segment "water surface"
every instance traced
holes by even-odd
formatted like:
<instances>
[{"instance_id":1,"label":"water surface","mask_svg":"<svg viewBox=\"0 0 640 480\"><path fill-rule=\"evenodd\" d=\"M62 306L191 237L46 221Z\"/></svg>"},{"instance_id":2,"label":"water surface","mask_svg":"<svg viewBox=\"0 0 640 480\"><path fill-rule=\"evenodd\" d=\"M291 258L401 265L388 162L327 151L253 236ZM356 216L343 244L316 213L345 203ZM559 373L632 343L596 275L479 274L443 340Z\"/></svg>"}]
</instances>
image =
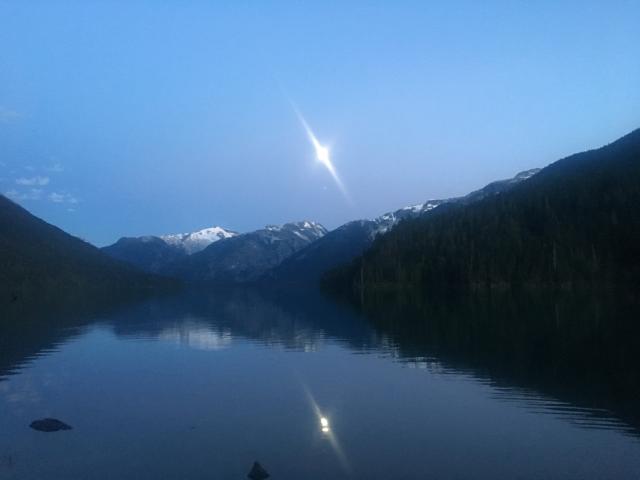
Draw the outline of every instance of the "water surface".
<instances>
[{"instance_id":1,"label":"water surface","mask_svg":"<svg viewBox=\"0 0 640 480\"><path fill-rule=\"evenodd\" d=\"M640 459L637 350L637 328L633 316L618 303L494 298L489 300L424 302L413 299L372 299L355 308L310 293L280 294L242 290L188 294L95 312L16 314L5 317L0 325L0 479L243 479L255 459L261 462L275 479L409 479L442 478L472 479L635 478L640 477ZM73 426L71 432L43 433L28 428L31 421L45 417L56 417Z\"/></svg>"}]
</instances>

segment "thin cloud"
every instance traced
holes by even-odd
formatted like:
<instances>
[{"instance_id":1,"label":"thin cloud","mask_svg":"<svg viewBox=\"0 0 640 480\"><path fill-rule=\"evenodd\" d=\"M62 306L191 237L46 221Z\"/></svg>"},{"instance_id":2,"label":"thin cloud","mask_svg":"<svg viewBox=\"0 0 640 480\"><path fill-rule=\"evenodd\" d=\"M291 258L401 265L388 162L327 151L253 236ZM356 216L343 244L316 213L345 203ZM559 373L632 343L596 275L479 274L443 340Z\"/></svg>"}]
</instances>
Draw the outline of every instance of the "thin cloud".
<instances>
[{"instance_id":1,"label":"thin cloud","mask_svg":"<svg viewBox=\"0 0 640 480\"><path fill-rule=\"evenodd\" d=\"M51 202L56 203L77 204L79 199L67 193L53 192L49 194L48 198Z\"/></svg>"},{"instance_id":2,"label":"thin cloud","mask_svg":"<svg viewBox=\"0 0 640 480\"><path fill-rule=\"evenodd\" d=\"M55 203L63 203L65 199L65 197L63 194L59 194L59 193L54 192L49 195L49 200Z\"/></svg>"},{"instance_id":3,"label":"thin cloud","mask_svg":"<svg viewBox=\"0 0 640 480\"><path fill-rule=\"evenodd\" d=\"M16 184L26 186L43 186L48 185L50 181L50 177L38 176L33 177L25 177L16 179Z\"/></svg>"},{"instance_id":4,"label":"thin cloud","mask_svg":"<svg viewBox=\"0 0 640 480\"><path fill-rule=\"evenodd\" d=\"M32 188L25 191L19 191L15 189L10 190L5 192L6 196L16 201L33 200L40 200L42 196L43 190L36 188Z\"/></svg>"}]
</instances>

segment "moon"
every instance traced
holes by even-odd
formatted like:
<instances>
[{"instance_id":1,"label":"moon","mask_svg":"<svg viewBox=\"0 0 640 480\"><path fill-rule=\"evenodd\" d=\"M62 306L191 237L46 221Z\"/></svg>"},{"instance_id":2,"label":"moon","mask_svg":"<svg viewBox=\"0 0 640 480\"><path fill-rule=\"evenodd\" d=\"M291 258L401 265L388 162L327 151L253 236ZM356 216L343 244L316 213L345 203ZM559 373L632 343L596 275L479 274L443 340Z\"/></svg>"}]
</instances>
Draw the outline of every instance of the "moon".
<instances>
[{"instance_id":1,"label":"moon","mask_svg":"<svg viewBox=\"0 0 640 480\"><path fill-rule=\"evenodd\" d=\"M315 145L315 146L317 158L319 161L328 167L333 167L332 162L331 164L329 153L329 149L319 144Z\"/></svg>"},{"instance_id":2,"label":"moon","mask_svg":"<svg viewBox=\"0 0 640 480\"><path fill-rule=\"evenodd\" d=\"M316 159L327 168L327 169L335 178L337 175L335 168L331 161L330 156L330 152L328 148L320 144L313 134L313 133L309 131L309 136L314 147L316 154Z\"/></svg>"},{"instance_id":3,"label":"moon","mask_svg":"<svg viewBox=\"0 0 640 480\"><path fill-rule=\"evenodd\" d=\"M350 198L346 189L331 160L329 148L321 144L307 122L298 109L294 107L295 111L315 151L316 160L324 166L330 174L339 189L348 201L350 202Z\"/></svg>"}]
</instances>

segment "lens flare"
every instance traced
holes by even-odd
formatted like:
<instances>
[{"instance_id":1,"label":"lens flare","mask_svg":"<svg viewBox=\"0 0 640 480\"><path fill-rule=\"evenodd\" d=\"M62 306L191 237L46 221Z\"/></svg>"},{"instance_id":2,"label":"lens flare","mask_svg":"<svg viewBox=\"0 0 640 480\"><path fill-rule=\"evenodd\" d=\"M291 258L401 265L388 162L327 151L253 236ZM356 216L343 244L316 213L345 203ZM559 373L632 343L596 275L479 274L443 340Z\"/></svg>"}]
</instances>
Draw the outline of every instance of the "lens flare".
<instances>
[{"instance_id":1,"label":"lens flare","mask_svg":"<svg viewBox=\"0 0 640 480\"><path fill-rule=\"evenodd\" d=\"M331 429L329 419L322 411L310 391L302 381L301 384L302 389L306 395L312 410L319 423L321 432L324 438L328 440L334 451L341 465L345 472L350 473L351 469L350 465L337 437L336 432Z\"/></svg>"},{"instance_id":2,"label":"lens flare","mask_svg":"<svg viewBox=\"0 0 640 480\"><path fill-rule=\"evenodd\" d=\"M328 147L324 146L320 143L301 113L294 105L294 109L311 143L314 148L317 161L321 163L325 167L332 177L337 186L346 199L351 203L351 200L346 189L331 160L330 155L330 151Z\"/></svg>"},{"instance_id":3,"label":"lens flare","mask_svg":"<svg viewBox=\"0 0 640 480\"><path fill-rule=\"evenodd\" d=\"M329 426L329 422L327 418L325 417L321 417L320 419L321 431L324 433L328 433L330 430Z\"/></svg>"}]
</instances>

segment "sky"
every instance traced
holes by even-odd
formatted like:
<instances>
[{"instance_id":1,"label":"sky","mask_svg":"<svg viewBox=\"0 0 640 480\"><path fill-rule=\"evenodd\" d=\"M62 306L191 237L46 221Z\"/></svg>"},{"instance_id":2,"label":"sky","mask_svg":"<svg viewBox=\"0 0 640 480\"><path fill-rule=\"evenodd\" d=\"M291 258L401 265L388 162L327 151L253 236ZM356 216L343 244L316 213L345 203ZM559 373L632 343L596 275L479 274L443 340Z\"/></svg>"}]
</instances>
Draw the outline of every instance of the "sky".
<instances>
[{"instance_id":1,"label":"sky","mask_svg":"<svg viewBox=\"0 0 640 480\"><path fill-rule=\"evenodd\" d=\"M0 191L45 220L101 247L121 237L194 231L215 224L241 232L302 219L319 221L330 229L352 219L368 218L429 199L460 195L523 170L546 165L566 155L606 144L640 126L640 1L387 1L262 2L173 0L127 1L0 0ZM296 107L322 145L327 147L345 192L316 156Z\"/></svg>"}]
</instances>

